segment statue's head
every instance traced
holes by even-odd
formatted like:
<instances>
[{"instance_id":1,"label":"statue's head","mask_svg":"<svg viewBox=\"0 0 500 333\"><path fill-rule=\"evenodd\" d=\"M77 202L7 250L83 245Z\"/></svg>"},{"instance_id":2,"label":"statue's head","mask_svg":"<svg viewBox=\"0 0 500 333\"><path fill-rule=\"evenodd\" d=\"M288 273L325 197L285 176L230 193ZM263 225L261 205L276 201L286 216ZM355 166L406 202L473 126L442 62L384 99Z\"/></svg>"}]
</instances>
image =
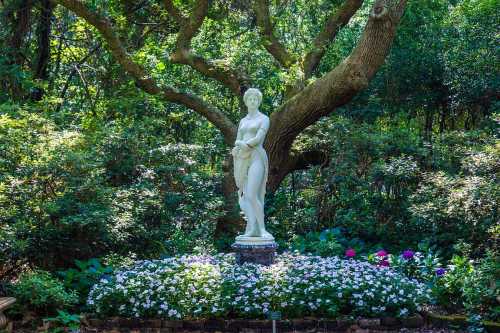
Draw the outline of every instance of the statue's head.
<instances>
[{"instance_id":1,"label":"statue's head","mask_svg":"<svg viewBox=\"0 0 500 333\"><path fill-rule=\"evenodd\" d=\"M255 108L259 107L262 101L262 93L256 88L250 88L245 91L243 98L245 105L249 108Z\"/></svg>"}]
</instances>

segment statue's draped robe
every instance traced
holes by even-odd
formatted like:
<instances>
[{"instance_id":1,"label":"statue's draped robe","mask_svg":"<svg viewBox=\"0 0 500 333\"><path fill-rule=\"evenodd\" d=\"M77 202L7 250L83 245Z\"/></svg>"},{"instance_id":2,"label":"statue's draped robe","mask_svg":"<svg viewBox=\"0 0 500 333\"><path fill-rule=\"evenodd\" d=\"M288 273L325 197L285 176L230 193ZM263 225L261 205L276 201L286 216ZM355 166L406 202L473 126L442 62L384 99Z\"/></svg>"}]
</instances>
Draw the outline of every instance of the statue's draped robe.
<instances>
[{"instance_id":1,"label":"statue's draped robe","mask_svg":"<svg viewBox=\"0 0 500 333\"><path fill-rule=\"evenodd\" d=\"M234 167L234 174L236 185L238 189L238 193L240 196L245 195L246 187L248 183L248 174L249 168L253 161L258 160L263 164L264 168L264 173L262 181L259 186L258 195L258 199L264 206L264 198L266 190L266 186L268 175L268 157L261 143L247 152L244 152L238 148L236 153L233 157Z\"/></svg>"}]
</instances>

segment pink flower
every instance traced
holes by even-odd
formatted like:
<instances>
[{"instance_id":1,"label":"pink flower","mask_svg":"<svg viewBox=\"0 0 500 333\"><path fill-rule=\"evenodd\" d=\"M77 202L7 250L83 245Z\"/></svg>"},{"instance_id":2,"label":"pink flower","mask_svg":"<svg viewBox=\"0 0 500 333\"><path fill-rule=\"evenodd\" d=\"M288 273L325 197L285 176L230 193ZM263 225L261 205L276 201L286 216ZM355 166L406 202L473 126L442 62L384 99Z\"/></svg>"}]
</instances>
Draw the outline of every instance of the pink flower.
<instances>
[{"instance_id":1,"label":"pink flower","mask_svg":"<svg viewBox=\"0 0 500 333\"><path fill-rule=\"evenodd\" d=\"M355 256L356 255L356 251L354 249L350 248L346 250L345 255L347 257L351 258Z\"/></svg>"},{"instance_id":2,"label":"pink flower","mask_svg":"<svg viewBox=\"0 0 500 333\"><path fill-rule=\"evenodd\" d=\"M375 254L379 257L383 258L387 256L388 254L385 250L381 250L379 251Z\"/></svg>"},{"instance_id":3,"label":"pink flower","mask_svg":"<svg viewBox=\"0 0 500 333\"><path fill-rule=\"evenodd\" d=\"M389 260L388 262L386 259L381 260L378 264L379 266L386 267L390 266Z\"/></svg>"}]
</instances>

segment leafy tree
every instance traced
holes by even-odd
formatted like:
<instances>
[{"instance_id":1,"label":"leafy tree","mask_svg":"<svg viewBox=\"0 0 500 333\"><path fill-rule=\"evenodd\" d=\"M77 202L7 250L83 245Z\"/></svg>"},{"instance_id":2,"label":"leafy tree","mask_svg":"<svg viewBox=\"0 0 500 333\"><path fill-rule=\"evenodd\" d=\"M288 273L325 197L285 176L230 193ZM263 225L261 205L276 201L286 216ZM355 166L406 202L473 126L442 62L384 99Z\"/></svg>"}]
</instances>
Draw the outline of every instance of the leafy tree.
<instances>
[{"instance_id":1,"label":"leafy tree","mask_svg":"<svg viewBox=\"0 0 500 333\"><path fill-rule=\"evenodd\" d=\"M256 24L249 33L256 37L255 30L258 31L259 44L252 43L253 52L249 52L248 62L262 46L275 58L270 64L286 76L281 96L272 96L272 100L281 100L275 105L276 109L271 115L271 126L264 145L270 157L270 171L268 189L272 192L276 190L284 177L291 171L310 163L321 163L325 158L313 151L295 152L291 150L293 141L307 127L349 101L360 91L365 88L383 62L395 35L397 26L406 5L406 0L395 1L377 0L372 5L364 31L358 44L344 60L319 78L314 78L318 66L329 45L343 27L347 25L364 2L359 0L349 0L330 9L321 29L309 42L312 46L304 49L290 49L291 40L280 41L279 30L274 28L272 10L280 10L279 6L273 7L265 0L258 0L253 3L251 14ZM153 70L141 49L123 42L120 36L119 27L132 18L122 8L108 6L104 3L95 2L89 5L77 0L61 0L55 2L68 8L96 29L105 41L114 58L145 92L159 96L162 100L179 104L195 111L219 129L228 145L233 143L236 131L234 107L232 115L221 102L217 104L193 92L194 88L188 86L181 90L167 83L165 73L175 64L185 65L206 77L215 80L225 88L231 99L238 101L239 109L243 109L242 96L247 87L259 83L249 75L250 71L242 66L236 69L229 59L211 60L211 52L205 49L208 40L215 41L219 36L202 29L205 22L208 27L216 27L223 18L218 12L224 4L202 0L193 3L176 3L172 1L163 1L163 8L153 5L142 10L156 12L162 19L168 13L168 25L175 24L177 34L174 44L168 50L157 47ZM232 181L227 179L225 189L226 194L233 188ZM250 11L241 4L241 11ZM161 31L169 36L171 31ZM204 38L196 42L198 35ZM312 8L301 4L305 8Z\"/></svg>"}]
</instances>

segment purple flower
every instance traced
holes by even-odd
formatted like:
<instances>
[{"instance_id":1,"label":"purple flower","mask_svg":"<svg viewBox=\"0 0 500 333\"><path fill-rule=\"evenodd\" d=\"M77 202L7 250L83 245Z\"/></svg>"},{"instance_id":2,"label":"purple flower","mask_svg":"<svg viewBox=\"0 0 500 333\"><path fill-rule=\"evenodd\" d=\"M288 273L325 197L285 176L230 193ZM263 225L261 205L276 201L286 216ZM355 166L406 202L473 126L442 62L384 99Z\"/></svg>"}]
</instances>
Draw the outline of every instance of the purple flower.
<instances>
[{"instance_id":1,"label":"purple flower","mask_svg":"<svg viewBox=\"0 0 500 333\"><path fill-rule=\"evenodd\" d=\"M385 250L381 250L379 251L375 254L379 257L383 258L387 256L388 254Z\"/></svg>"},{"instance_id":2,"label":"purple flower","mask_svg":"<svg viewBox=\"0 0 500 333\"><path fill-rule=\"evenodd\" d=\"M407 260L411 260L414 256L414 252L410 250L405 250L402 254L403 258Z\"/></svg>"},{"instance_id":3,"label":"purple flower","mask_svg":"<svg viewBox=\"0 0 500 333\"><path fill-rule=\"evenodd\" d=\"M446 272L447 271L443 268L438 268L435 270L435 274L438 276L441 276L445 274Z\"/></svg>"}]
</instances>

